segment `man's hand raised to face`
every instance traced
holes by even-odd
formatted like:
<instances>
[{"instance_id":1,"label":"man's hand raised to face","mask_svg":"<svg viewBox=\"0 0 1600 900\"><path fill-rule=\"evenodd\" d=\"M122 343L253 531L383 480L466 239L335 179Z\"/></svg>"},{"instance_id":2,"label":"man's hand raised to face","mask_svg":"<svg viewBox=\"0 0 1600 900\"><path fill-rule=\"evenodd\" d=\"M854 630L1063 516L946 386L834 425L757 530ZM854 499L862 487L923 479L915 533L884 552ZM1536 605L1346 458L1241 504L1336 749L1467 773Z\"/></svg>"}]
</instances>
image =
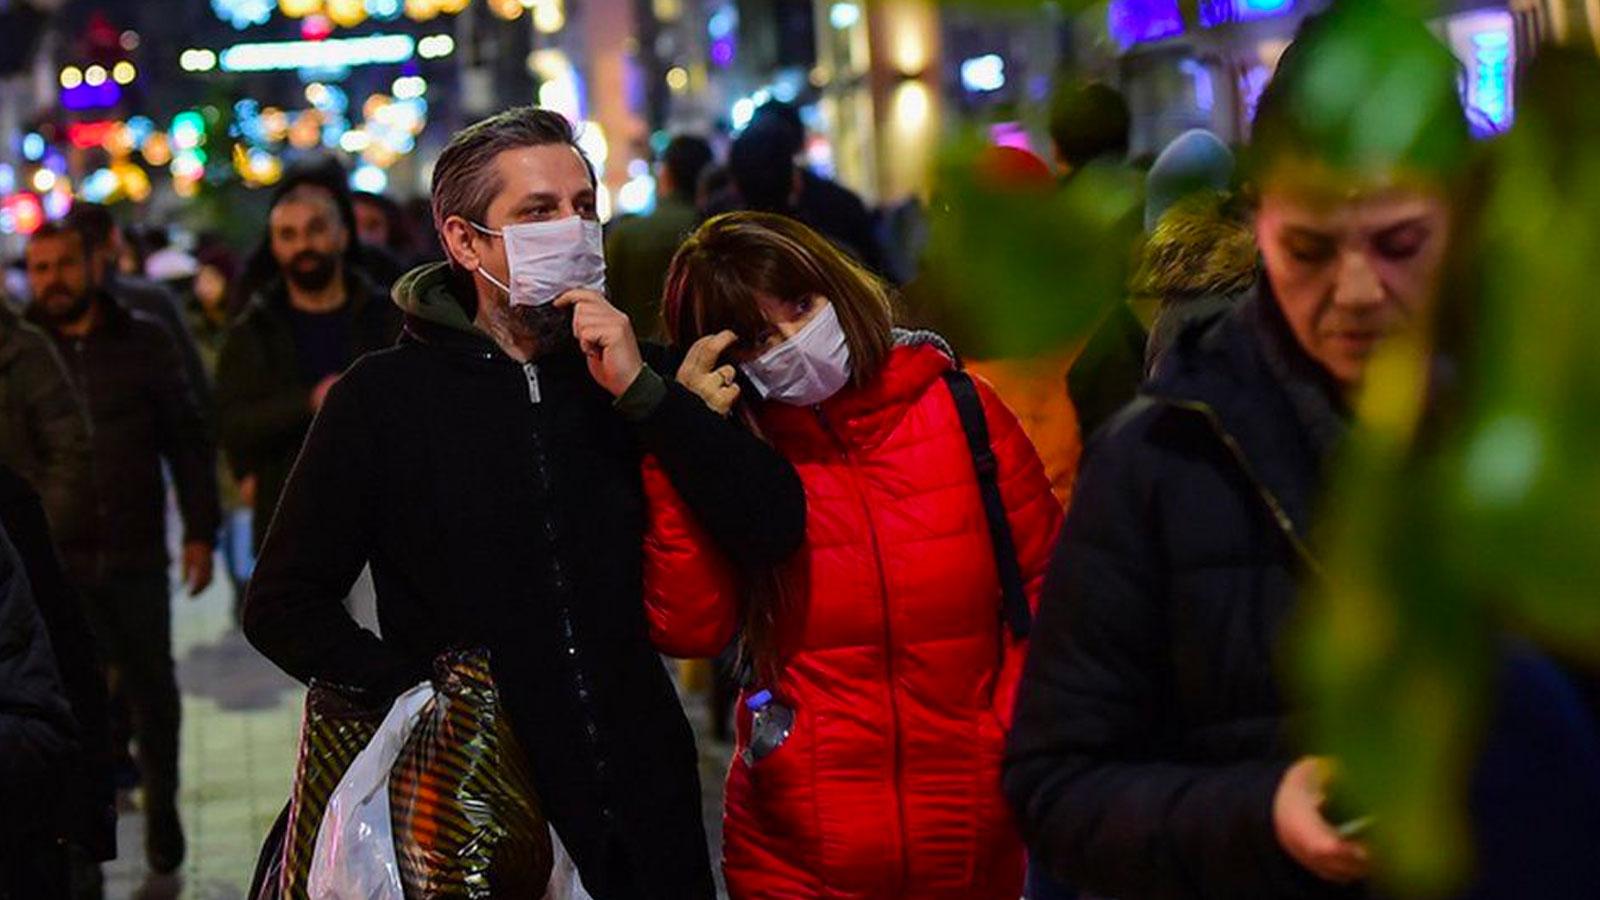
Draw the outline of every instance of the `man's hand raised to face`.
<instances>
[{"instance_id":1,"label":"man's hand raised to face","mask_svg":"<svg viewBox=\"0 0 1600 900\"><path fill-rule=\"evenodd\" d=\"M628 316L611 305L603 295L590 290L573 289L554 301L556 308L572 308L574 334L587 358L590 372L595 381L615 397L620 397L633 383L643 369L643 363L638 343Z\"/></svg>"}]
</instances>

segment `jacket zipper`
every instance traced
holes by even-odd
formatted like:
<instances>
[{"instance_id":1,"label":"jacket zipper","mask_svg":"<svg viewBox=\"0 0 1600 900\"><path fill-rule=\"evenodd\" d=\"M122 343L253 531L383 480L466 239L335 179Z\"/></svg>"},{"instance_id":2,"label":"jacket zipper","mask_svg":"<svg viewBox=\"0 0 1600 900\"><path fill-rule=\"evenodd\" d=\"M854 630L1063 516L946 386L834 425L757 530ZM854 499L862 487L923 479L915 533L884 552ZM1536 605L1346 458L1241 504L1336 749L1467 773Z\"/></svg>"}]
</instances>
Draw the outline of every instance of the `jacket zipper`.
<instances>
[{"instance_id":1,"label":"jacket zipper","mask_svg":"<svg viewBox=\"0 0 1600 900\"><path fill-rule=\"evenodd\" d=\"M1301 560L1313 574L1320 578L1326 578L1325 571L1295 528L1293 521L1277 498L1257 475L1237 440L1227 431L1213 407L1201 401L1187 401L1164 397L1156 397L1160 402L1200 415L1207 423L1232 456L1265 505L1271 517Z\"/></svg>"},{"instance_id":2,"label":"jacket zipper","mask_svg":"<svg viewBox=\"0 0 1600 900\"><path fill-rule=\"evenodd\" d=\"M849 472L866 523L879 585L883 619L883 642L886 678L893 738L893 775L901 865L896 893L903 891L909 880L909 840L906 830L907 817L903 785L903 754L892 626L892 610L880 539L865 493L862 489L856 463L847 446L834 429L820 406L814 406L813 411L822 429L836 447Z\"/></svg>"}]
</instances>

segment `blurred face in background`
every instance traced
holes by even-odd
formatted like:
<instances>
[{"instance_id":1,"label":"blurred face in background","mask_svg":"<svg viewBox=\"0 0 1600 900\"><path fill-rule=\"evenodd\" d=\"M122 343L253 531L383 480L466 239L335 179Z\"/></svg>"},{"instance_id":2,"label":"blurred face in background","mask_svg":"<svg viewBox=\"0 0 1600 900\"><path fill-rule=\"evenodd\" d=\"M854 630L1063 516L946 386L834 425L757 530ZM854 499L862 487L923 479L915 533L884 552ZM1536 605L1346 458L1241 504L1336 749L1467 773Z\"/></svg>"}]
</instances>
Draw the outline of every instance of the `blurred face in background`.
<instances>
[{"instance_id":1,"label":"blurred face in background","mask_svg":"<svg viewBox=\"0 0 1600 900\"><path fill-rule=\"evenodd\" d=\"M1429 313L1437 293L1451 228L1449 204L1440 188L1396 177L1365 181L1342 177L1315 163L1288 160L1278 163L1261 182L1255 230L1267 275L1281 310L1301 348L1346 389L1358 385L1379 342L1400 327Z\"/></svg>"},{"instance_id":2,"label":"blurred face in background","mask_svg":"<svg viewBox=\"0 0 1600 900\"><path fill-rule=\"evenodd\" d=\"M226 276L214 265L201 265L196 273L193 285L194 294L200 305L208 314L219 315L226 304L228 283Z\"/></svg>"},{"instance_id":3,"label":"blurred face in background","mask_svg":"<svg viewBox=\"0 0 1600 900\"><path fill-rule=\"evenodd\" d=\"M29 243L26 252L27 275L34 304L41 310L45 318L55 325L71 324L81 319L92 305L95 282L92 261L79 234L74 231L37 237Z\"/></svg>"},{"instance_id":4,"label":"blurred face in background","mask_svg":"<svg viewBox=\"0 0 1600 900\"><path fill-rule=\"evenodd\" d=\"M269 220L271 249L278 266L290 284L304 291L319 291L326 288L340 272L342 256L347 249L349 238L332 198L319 188L307 187L293 192L272 209Z\"/></svg>"},{"instance_id":5,"label":"blurred face in background","mask_svg":"<svg viewBox=\"0 0 1600 900\"><path fill-rule=\"evenodd\" d=\"M361 242L370 246L387 247L391 239L389 218L383 209L374 203L357 198L354 204L357 232L358 237Z\"/></svg>"}]
</instances>

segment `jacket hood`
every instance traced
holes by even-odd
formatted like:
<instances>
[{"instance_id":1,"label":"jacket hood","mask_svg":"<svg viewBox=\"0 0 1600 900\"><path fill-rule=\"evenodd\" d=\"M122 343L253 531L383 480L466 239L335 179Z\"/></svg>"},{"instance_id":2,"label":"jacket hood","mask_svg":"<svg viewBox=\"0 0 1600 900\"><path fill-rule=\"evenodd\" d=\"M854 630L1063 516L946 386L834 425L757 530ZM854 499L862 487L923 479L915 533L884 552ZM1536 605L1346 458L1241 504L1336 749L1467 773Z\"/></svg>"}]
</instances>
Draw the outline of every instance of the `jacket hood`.
<instances>
[{"instance_id":1,"label":"jacket hood","mask_svg":"<svg viewBox=\"0 0 1600 900\"><path fill-rule=\"evenodd\" d=\"M444 261L421 266L410 271L397 282L391 292L392 300L408 317L458 332L487 339L487 335L476 327L461 301L457 299L458 282L449 264Z\"/></svg>"},{"instance_id":2,"label":"jacket hood","mask_svg":"<svg viewBox=\"0 0 1600 900\"><path fill-rule=\"evenodd\" d=\"M1208 296L1236 294L1249 288L1255 280L1258 253L1252 229L1229 209L1230 197L1220 192L1206 192L1180 201L1163 216L1145 244L1130 290L1137 297L1151 297L1171 304Z\"/></svg>"},{"instance_id":3,"label":"jacket hood","mask_svg":"<svg viewBox=\"0 0 1600 900\"><path fill-rule=\"evenodd\" d=\"M1204 415L1238 457L1248 476L1282 505L1298 533L1304 536L1310 524L1312 507L1328 462L1346 431L1348 412L1331 378L1300 350L1264 282L1227 315L1197 323L1181 334L1141 392L1145 398Z\"/></svg>"}]
</instances>

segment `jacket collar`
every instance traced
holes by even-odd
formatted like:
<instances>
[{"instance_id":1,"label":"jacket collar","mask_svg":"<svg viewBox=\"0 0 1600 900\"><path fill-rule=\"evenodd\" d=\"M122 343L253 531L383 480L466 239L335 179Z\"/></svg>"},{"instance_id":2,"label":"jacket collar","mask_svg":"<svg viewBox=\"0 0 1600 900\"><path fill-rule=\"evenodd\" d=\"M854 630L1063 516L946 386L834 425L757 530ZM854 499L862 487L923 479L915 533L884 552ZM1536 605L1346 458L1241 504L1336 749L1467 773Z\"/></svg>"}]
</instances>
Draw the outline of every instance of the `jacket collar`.
<instances>
[{"instance_id":1,"label":"jacket collar","mask_svg":"<svg viewBox=\"0 0 1600 900\"><path fill-rule=\"evenodd\" d=\"M1204 416L1292 537L1303 539L1308 532L1314 505L1329 461L1348 428L1348 412L1330 377L1298 347L1264 278L1233 312L1184 332L1142 391L1151 399Z\"/></svg>"},{"instance_id":2,"label":"jacket collar","mask_svg":"<svg viewBox=\"0 0 1600 900\"><path fill-rule=\"evenodd\" d=\"M818 407L808 408L764 401L757 408L757 415L764 429L777 441L800 435L814 435L820 424L849 448L869 449L880 445L901 421L911 406L937 380L957 364L941 339L931 333L896 331L896 344L878 375L865 384L848 386Z\"/></svg>"},{"instance_id":3,"label":"jacket collar","mask_svg":"<svg viewBox=\"0 0 1600 900\"><path fill-rule=\"evenodd\" d=\"M93 302L99 307L100 315L99 321L90 336L99 333L121 334L125 332L133 320L133 314L103 288L96 292ZM57 338L57 333L43 317L41 308L36 304L30 304L24 318L53 338Z\"/></svg>"},{"instance_id":4,"label":"jacket collar","mask_svg":"<svg viewBox=\"0 0 1600 900\"><path fill-rule=\"evenodd\" d=\"M291 307L286 283L280 274L252 297L244 315L257 316L264 314L286 317ZM344 272L346 291L346 309L352 320L359 320L378 289L367 275L346 261Z\"/></svg>"}]
</instances>

